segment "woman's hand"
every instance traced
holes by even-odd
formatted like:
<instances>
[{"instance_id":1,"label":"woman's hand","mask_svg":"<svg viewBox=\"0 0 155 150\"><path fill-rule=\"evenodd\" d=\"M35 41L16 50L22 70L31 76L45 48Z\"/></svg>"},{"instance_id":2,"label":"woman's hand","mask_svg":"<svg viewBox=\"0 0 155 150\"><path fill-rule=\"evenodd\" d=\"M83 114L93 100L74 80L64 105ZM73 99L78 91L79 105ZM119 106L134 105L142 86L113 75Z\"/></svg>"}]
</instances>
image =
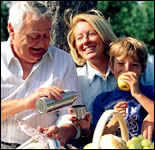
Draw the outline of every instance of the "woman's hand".
<instances>
[{"instance_id":1,"label":"woman's hand","mask_svg":"<svg viewBox=\"0 0 155 150\"><path fill-rule=\"evenodd\" d=\"M87 112L85 118L81 120L77 120L75 115L70 116L69 119L70 120L75 124L73 125L79 126L77 127L81 128L83 136L84 135L88 135L90 132L90 128L91 116L89 112ZM67 111L71 114L73 113L73 112L72 108L71 108Z\"/></svg>"}]
</instances>

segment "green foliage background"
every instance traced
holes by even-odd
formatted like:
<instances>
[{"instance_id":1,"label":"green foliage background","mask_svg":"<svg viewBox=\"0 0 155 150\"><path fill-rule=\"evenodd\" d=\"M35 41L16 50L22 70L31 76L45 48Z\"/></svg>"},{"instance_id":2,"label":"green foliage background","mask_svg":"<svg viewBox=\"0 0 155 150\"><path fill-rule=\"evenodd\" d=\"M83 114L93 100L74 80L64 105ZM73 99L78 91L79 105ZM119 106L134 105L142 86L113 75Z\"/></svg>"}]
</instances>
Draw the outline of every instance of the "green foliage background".
<instances>
[{"instance_id":1,"label":"green foliage background","mask_svg":"<svg viewBox=\"0 0 155 150\"><path fill-rule=\"evenodd\" d=\"M4 41L8 39L7 22L8 20L8 3L10 2L6 1L1 1L1 41Z\"/></svg>"},{"instance_id":2,"label":"green foliage background","mask_svg":"<svg viewBox=\"0 0 155 150\"><path fill-rule=\"evenodd\" d=\"M115 34L119 37L125 37L130 36L138 39L139 40L143 41L146 45L148 49L149 53L154 54L154 1L107 1L98 1L98 9L103 13L106 18L106 19L110 18L112 27Z\"/></svg>"},{"instance_id":3,"label":"green foliage background","mask_svg":"<svg viewBox=\"0 0 155 150\"><path fill-rule=\"evenodd\" d=\"M118 37L130 36L142 41L145 42L146 45L148 49L149 53L154 54L154 1L141 1L139 4L138 1L98 1L98 9L103 13L106 18L106 19L110 18L113 30ZM8 7L9 1L1 1L1 41L7 40L8 38L7 24L8 16Z\"/></svg>"}]
</instances>

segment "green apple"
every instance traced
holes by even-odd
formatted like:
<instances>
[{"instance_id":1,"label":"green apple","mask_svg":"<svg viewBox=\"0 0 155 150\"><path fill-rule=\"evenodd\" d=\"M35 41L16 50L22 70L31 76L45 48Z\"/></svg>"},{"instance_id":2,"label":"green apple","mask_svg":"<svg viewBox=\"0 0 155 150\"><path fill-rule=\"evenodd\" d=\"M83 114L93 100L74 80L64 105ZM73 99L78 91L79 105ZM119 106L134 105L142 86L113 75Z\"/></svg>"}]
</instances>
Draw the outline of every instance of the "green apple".
<instances>
[{"instance_id":1,"label":"green apple","mask_svg":"<svg viewBox=\"0 0 155 150\"><path fill-rule=\"evenodd\" d=\"M120 89L124 91L129 91L130 89L129 83L128 85L126 82L125 82L120 79L125 75L122 74L120 75L119 76L117 80L117 82L119 89Z\"/></svg>"}]
</instances>

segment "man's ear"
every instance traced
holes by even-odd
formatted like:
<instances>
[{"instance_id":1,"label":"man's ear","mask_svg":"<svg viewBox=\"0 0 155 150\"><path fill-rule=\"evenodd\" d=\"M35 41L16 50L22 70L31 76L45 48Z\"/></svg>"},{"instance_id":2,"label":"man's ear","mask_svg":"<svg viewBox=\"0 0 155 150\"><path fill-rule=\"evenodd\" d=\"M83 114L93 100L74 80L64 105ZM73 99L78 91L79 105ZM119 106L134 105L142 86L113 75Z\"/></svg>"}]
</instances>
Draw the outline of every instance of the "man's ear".
<instances>
[{"instance_id":1,"label":"man's ear","mask_svg":"<svg viewBox=\"0 0 155 150\"><path fill-rule=\"evenodd\" d=\"M14 38L14 30L11 24L12 23L8 23L8 31L10 36L13 41Z\"/></svg>"},{"instance_id":2,"label":"man's ear","mask_svg":"<svg viewBox=\"0 0 155 150\"><path fill-rule=\"evenodd\" d=\"M112 62L110 60L109 65L112 73L114 73L114 67Z\"/></svg>"}]
</instances>

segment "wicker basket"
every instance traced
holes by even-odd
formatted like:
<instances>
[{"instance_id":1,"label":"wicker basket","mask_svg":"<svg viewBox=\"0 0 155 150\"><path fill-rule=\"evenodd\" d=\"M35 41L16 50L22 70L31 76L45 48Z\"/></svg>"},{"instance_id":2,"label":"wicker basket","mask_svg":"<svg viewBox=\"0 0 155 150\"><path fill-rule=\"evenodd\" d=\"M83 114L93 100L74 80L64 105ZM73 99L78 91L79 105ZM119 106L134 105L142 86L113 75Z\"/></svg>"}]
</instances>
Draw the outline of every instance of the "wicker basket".
<instances>
[{"instance_id":1,"label":"wicker basket","mask_svg":"<svg viewBox=\"0 0 155 150\"><path fill-rule=\"evenodd\" d=\"M99 148L105 149L103 148L108 149L109 147L109 149L111 148L110 145L108 147L108 142L106 142L106 146L104 147L100 147L100 144L102 143L100 143L103 136L102 135L107 122L112 115L114 115L117 119L119 122L120 127L121 131L122 139L121 138L116 136L111 134L114 137L118 139L119 138L123 141L124 141L124 143L129 140L129 135L127 125L123 117L118 111L112 110L108 110L104 112L101 116L96 126L93 137L92 146L93 149L101 149ZM117 145L121 144L118 141ZM106 138L105 142L107 140ZM118 147L117 148L118 150Z\"/></svg>"}]
</instances>

